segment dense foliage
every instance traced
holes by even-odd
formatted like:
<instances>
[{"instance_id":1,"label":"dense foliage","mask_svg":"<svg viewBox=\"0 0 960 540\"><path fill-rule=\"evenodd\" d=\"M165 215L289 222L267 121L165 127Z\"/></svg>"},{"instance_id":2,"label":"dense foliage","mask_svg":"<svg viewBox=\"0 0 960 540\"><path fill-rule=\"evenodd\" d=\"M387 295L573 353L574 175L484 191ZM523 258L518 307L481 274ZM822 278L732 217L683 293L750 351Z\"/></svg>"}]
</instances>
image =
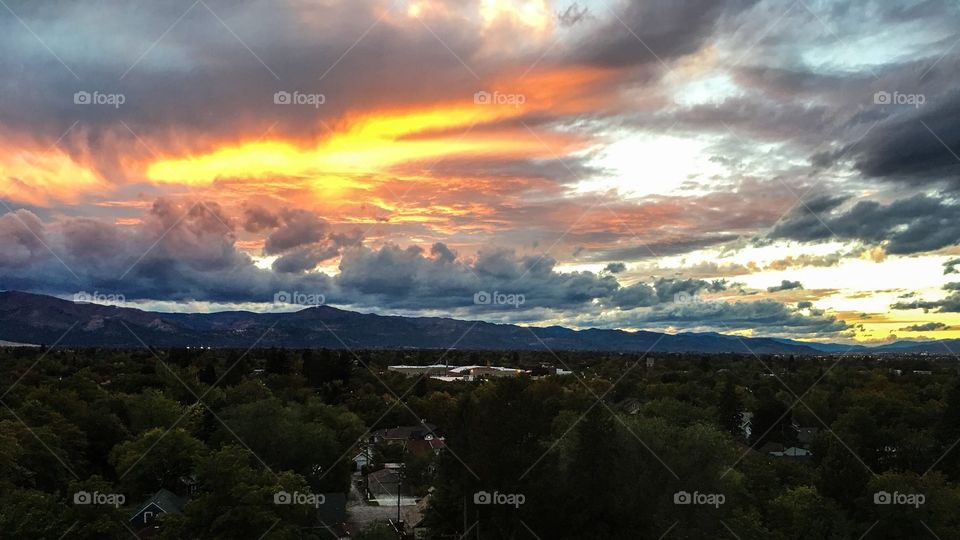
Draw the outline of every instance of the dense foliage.
<instances>
[{"instance_id":1,"label":"dense foliage","mask_svg":"<svg viewBox=\"0 0 960 540\"><path fill-rule=\"evenodd\" d=\"M182 515L164 518L160 538L323 538L313 506L273 504L275 492L328 493L349 491L352 455L373 429L430 422L446 437L446 450L433 462L404 457L409 487L418 495L430 493L425 523L431 537L591 539L735 537L745 539L960 537L960 444L960 383L953 358L817 358L657 355L654 366L638 355L410 351L166 350L68 350L4 349L0 417L0 538L129 538L129 514L161 487L190 499ZM507 378L476 382L444 382L386 371L387 364L430 364L441 360L453 363L516 365L544 374L543 364L574 369L575 375ZM75 493L124 494L125 504L75 504ZM811 458L774 457L760 448L807 446ZM390 529L380 523L364 536L385 538ZM684 504L683 493L689 493L695 504Z\"/></svg>"}]
</instances>

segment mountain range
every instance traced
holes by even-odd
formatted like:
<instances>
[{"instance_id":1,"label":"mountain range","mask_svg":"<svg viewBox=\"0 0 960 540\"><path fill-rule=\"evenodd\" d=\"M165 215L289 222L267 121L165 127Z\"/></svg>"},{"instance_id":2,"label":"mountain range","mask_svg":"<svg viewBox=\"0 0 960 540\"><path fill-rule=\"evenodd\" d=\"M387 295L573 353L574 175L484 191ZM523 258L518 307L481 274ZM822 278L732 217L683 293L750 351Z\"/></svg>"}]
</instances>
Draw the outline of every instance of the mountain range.
<instances>
[{"instance_id":1,"label":"mountain range","mask_svg":"<svg viewBox=\"0 0 960 540\"><path fill-rule=\"evenodd\" d=\"M947 354L960 349L960 340L924 341L920 342L902 341L875 347L856 345L805 342L776 338L730 336L717 333L666 333L601 329L574 330L558 326L532 327L434 317L386 316L349 311L326 306L313 307L294 312L260 313L237 311L210 313L165 313L93 303L77 303L49 296L13 291L0 292L0 342L86 347L183 347L246 348L250 347L327 348L402 348L500 350L571 350L625 352L684 352L762 354L833 354L849 352L922 353Z\"/></svg>"}]
</instances>

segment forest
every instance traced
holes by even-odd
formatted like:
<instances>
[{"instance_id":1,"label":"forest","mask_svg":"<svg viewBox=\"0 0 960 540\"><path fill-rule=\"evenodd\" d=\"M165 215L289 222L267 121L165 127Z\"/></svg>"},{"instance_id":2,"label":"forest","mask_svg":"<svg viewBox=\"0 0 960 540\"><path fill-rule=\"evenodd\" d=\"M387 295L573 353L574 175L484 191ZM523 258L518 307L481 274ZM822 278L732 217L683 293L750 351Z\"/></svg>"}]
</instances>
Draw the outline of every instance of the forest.
<instances>
[{"instance_id":1,"label":"forest","mask_svg":"<svg viewBox=\"0 0 960 540\"><path fill-rule=\"evenodd\" d=\"M960 380L956 358L928 356L786 356L385 350L0 349L0 538L201 538L230 539L419 538L536 539L737 538L741 539L960 538ZM379 519L357 527L353 517L334 524L324 511L322 499L355 491L357 480L393 464L399 464L399 493L416 501L421 514L416 523ZM436 364L514 367L524 371L515 375L452 381L390 371L397 364L420 366ZM377 435L401 426L421 427L420 440L443 440L437 451L410 453L411 445L376 444ZM139 529L146 508L170 506L169 500L181 501ZM353 457L371 448L370 461L357 468ZM360 505L377 504L360 500L347 504L350 517ZM573 373L554 376L556 367Z\"/></svg>"}]
</instances>

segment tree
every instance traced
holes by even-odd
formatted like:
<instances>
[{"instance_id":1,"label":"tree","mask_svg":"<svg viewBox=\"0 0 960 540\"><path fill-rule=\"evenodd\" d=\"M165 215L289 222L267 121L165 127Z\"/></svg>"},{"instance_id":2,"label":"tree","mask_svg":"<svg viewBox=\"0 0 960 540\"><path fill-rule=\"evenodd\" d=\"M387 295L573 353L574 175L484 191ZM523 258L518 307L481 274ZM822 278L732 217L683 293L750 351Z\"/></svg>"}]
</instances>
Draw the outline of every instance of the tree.
<instances>
[{"instance_id":1,"label":"tree","mask_svg":"<svg viewBox=\"0 0 960 540\"><path fill-rule=\"evenodd\" d=\"M270 348L266 354L267 356L265 370L268 373L278 375L285 375L290 373L292 363L285 349L275 348Z\"/></svg>"},{"instance_id":2,"label":"tree","mask_svg":"<svg viewBox=\"0 0 960 540\"><path fill-rule=\"evenodd\" d=\"M768 392L764 392L759 397L759 402L752 420L751 441L752 446L759 447L770 441L788 444L795 440L796 434L792 427L792 416L789 408Z\"/></svg>"},{"instance_id":3,"label":"tree","mask_svg":"<svg viewBox=\"0 0 960 540\"><path fill-rule=\"evenodd\" d=\"M779 537L789 540L804 540L809 538L828 539L839 539L857 537L853 533L854 529L836 503L820 495L814 486L798 486L789 489L772 501L768 523L772 530L776 531Z\"/></svg>"},{"instance_id":4,"label":"tree","mask_svg":"<svg viewBox=\"0 0 960 540\"><path fill-rule=\"evenodd\" d=\"M732 381L728 378L721 393L718 405L719 425L726 431L738 439L743 436L743 405L736 391L736 388Z\"/></svg>"},{"instance_id":5,"label":"tree","mask_svg":"<svg viewBox=\"0 0 960 540\"><path fill-rule=\"evenodd\" d=\"M180 490L179 478L191 474L197 462L206 450L204 444L179 427L168 431L155 427L143 433L134 439L116 446L111 453L110 460L127 492L138 497L153 493L161 488L176 491Z\"/></svg>"},{"instance_id":6,"label":"tree","mask_svg":"<svg viewBox=\"0 0 960 540\"><path fill-rule=\"evenodd\" d=\"M126 409L127 426L133 434L139 434L149 429L158 428L168 429L184 415L185 409L178 401L169 398L160 390L150 389L141 393L124 396L124 402Z\"/></svg>"},{"instance_id":7,"label":"tree","mask_svg":"<svg viewBox=\"0 0 960 540\"><path fill-rule=\"evenodd\" d=\"M301 538L300 531L316 525L316 507L308 504L296 504L293 498L283 498L281 494L311 494L303 477L287 472L275 474L263 468L246 449L235 445L228 445L198 461L197 469L199 492L187 506L183 516L174 516L164 521L160 536L161 539L204 538L257 539L265 537L282 540L293 540Z\"/></svg>"}]
</instances>

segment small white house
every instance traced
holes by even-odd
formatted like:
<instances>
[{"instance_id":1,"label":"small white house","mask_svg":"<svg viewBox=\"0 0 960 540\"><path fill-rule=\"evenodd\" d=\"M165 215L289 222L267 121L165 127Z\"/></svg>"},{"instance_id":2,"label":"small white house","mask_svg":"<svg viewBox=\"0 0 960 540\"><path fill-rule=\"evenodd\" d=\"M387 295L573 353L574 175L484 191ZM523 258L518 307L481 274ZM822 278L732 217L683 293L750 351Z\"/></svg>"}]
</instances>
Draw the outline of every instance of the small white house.
<instances>
[{"instance_id":1,"label":"small white house","mask_svg":"<svg viewBox=\"0 0 960 540\"><path fill-rule=\"evenodd\" d=\"M371 453L369 449L365 449L361 451L361 452L354 456L352 460L357 471L362 471L364 467L368 466L372 464L372 458Z\"/></svg>"}]
</instances>

